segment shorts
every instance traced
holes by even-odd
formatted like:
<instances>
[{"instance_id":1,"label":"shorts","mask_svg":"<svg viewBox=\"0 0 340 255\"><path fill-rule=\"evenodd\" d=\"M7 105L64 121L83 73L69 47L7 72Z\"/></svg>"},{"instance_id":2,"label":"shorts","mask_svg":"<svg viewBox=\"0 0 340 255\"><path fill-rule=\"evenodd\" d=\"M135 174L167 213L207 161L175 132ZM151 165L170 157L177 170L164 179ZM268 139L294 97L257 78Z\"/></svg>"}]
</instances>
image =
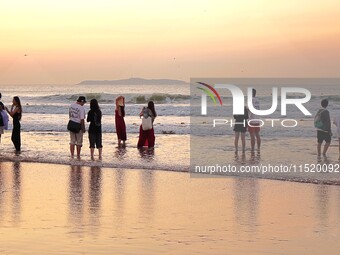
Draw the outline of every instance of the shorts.
<instances>
[{"instance_id":1,"label":"shorts","mask_svg":"<svg viewBox=\"0 0 340 255\"><path fill-rule=\"evenodd\" d=\"M82 130L77 133L71 132L70 133L70 145L73 145L82 146L83 140L83 132Z\"/></svg>"},{"instance_id":2,"label":"shorts","mask_svg":"<svg viewBox=\"0 0 340 255\"><path fill-rule=\"evenodd\" d=\"M243 133L247 131L247 127L242 124L235 124L233 131L238 132L242 132Z\"/></svg>"},{"instance_id":3,"label":"shorts","mask_svg":"<svg viewBox=\"0 0 340 255\"><path fill-rule=\"evenodd\" d=\"M102 133L89 133L89 139L90 147L88 148L96 148L98 149L103 147L102 144Z\"/></svg>"},{"instance_id":4,"label":"shorts","mask_svg":"<svg viewBox=\"0 0 340 255\"><path fill-rule=\"evenodd\" d=\"M248 129L249 133L256 133L260 132L260 124L258 123L254 123L253 125L251 122L249 126L248 124Z\"/></svg>"},{"instance_id":5,"label":"shorts","mask_svg":"<svg viewBox=\"0 0 340 255\"><path fill-rule=\"evenodd\" d=\"M330 133L325 132L321 131L318 130L317 133L317 139L318 143L322 143L324 140L326 143L330 143L331 141L331 137Z\"/></svg>"}]
</instances>

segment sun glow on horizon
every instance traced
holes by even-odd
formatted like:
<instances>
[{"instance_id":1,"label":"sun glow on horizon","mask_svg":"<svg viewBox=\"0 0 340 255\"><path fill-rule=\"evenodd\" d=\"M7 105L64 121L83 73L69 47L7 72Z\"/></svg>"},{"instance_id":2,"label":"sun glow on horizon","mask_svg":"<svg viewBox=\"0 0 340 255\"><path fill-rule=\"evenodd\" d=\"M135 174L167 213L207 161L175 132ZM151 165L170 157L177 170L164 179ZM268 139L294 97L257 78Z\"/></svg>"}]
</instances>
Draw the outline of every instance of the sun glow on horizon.
<instances>
[{"instance_id":1,"label":"sun glow on horizon","mask_svg":"<svg viewBox=\"0 0 340 255\"><path fill-rule=\"evenodd\" d=\"M311 1L301 0L290 3L283 1L250 0L232 1L205 0L185 1L132 0L115 2L102 0L98 1L44 1L40 0L24 1L13 0L0 2L0 33L1 39L0 84L17 83L72 83L87 79L111 79L135 76L175 78L187 80L191 77L236 76L337 76L337 68L340 63L340 46L339 17L340 3L332 0L324 1Z\"/></svg>"}]
</instances>

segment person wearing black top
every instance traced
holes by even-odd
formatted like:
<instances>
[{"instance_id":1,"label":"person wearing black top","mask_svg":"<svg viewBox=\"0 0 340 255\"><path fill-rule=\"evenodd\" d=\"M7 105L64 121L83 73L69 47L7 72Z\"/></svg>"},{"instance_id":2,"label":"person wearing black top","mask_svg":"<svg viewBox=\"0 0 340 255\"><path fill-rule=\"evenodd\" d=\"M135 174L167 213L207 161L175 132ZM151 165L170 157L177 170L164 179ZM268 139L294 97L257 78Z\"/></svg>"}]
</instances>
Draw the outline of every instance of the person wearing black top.
<instances>
[{"instance_id":1,"label":"person wearing black top","mask_svg":"<svg viewBox=\"0 0 340 255\"><path fill-rule=\"evenodd\" d=\"M21 126L20 122L22 115L22 110L21 103L19 97L15 96L13 99L11 110L10 112L7 107L5 108L8 113L13 119L13 126L12 135L11 139L14 145L17 152L20 152L21 150L21 133L20 135L21 130Z\"/></svg>"},{"instance_id":2,"label":"person wearing black top","mask_svg":"<svg viewBox=\"0 0 340 255\"><path fill-rule=\"evenodd\" d=\"M87 118L87 122L90 122L89 131L89 139L91 155L91 159L94 160L94 152L95 146L98 150L99 154L99 158L101 161L102 157L102 124L101 126L102 113L98 104L98 102L95 98L90 101L90 110L88 113Z\"/></svg>"}]
</instances>

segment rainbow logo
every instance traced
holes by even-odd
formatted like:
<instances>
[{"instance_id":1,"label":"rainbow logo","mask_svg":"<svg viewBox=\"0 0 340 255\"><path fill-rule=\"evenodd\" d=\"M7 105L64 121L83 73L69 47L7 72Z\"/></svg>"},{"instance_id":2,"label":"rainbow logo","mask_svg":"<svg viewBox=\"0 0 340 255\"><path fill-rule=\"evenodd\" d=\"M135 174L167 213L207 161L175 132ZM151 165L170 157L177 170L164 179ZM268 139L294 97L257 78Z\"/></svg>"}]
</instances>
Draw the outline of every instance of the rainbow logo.
<instances>
[{"instance_id":1,"label":"rainbow logo","mask_svg":"<svg viewBox=\"0 0 340 255\"><path fill-rule=\"evenodd\" d=\"M203 91L208 95L209 95L212 100L216 106L217 102L214 95L216 95L217 98L221 106L223 105L222 99L221 98L217 91L210 85L202 82L197 82L197 83L206 87L207 88L197 87L197 88Z\"/></svg>"}]
</instances>

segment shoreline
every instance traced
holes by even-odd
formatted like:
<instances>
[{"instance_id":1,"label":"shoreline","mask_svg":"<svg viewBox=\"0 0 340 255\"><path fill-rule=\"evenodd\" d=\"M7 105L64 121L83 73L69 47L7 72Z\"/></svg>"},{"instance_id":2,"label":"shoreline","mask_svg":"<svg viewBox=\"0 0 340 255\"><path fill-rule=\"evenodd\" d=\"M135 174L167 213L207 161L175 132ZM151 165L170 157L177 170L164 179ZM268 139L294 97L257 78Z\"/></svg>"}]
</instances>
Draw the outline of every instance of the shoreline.
<instances>
[{"instance_id":1,"label":"shoreline","mask_svg":"<svg viewBox=\"0 0 340 255\"><path fill-rule=\"evenodd\" d=\"M328 185L300 185L299 183L251 178L233 178L214 179L191 178L187 173L130 169L111 169L98 167L76 166L67 166L52 164L18 162L0 163L0 240L1 252L7 254L38 254L117 254L123 250L125 254L212 254L277 254L283 251L290 254L300 254L304 252L312 255L336 253L339 231L340 187ZM146 250L144 244L149 243Z\"/></svg>"},{"instance_id":2,"label":"shoreline","mask_svg":"<svg viewBox=\"0 0 340 255\"><path fill-rule=\"evenodd\" d=\"M102 169L123 170L134 170L159 171L164 172L185 173L189 175L193 179L252 179L274 181L283 182L287 182L305 184L321 185L334 186L340 186L340 181L322 180L304 179L304 180L297 178L284 179L279 177L275 178L270 176L262 176L240 175L220 175L216 174L214 175L199 173L193 173L189 172L189 168L186 170L173 170L158 168L138 168L128 167L110 166L96 163L88 164L92 162L86 162L82 161L74 160L70 164L63 162L55 162L27 160L20 160L8 159L2 160L1 158L0 163L17 163L40 164L45 164L53 166L53 165L57 166L86 167L90 168L93 167L98 167ZM83 162L83 164L80 163Z\"/></svg>"}]
</instances>

